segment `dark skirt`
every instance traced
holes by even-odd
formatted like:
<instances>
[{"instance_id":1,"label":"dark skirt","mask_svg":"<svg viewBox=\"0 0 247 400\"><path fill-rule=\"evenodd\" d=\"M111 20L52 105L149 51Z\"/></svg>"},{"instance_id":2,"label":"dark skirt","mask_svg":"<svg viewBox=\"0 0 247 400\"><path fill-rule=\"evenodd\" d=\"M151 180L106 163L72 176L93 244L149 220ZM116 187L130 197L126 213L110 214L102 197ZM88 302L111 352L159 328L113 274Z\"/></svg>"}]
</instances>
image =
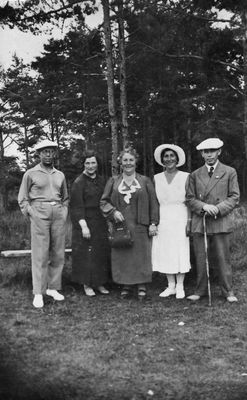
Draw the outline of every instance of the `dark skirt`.
<instances>
[{"instance_id":1,"label":"dark skirt","mask_svg":"<svg viewBox=\"0 0 247 400\"><path fill-rule=\"evenodd\" d=\"M132 234L134 242L132 247L120 249L112 248L111 259L112 257L112 275L113 281L119 284L138 284L151 282L152 278L151 251L151 240L148 234L148 226L137 224L136 219L132 212L131 207L127 207L121 211L125 218L126 223Z\"/></svg>"},{"instance_id":2,"label":"dark skirt","mask_svg":"<svg viewBox=\"0 0 247 400\"><path fill-rule=\"evenodd\" d=\"M107 228L106 223L103 217L96 215L98 216L87 218L86 221L91 233L91 239L89 240L83 238L81 229L79 224L74 224L72 230L72 281L79 284L85 284L91 287L97 287L106 283L110 277L110 250L107 235Z\"/></svg>"}]
</instances>

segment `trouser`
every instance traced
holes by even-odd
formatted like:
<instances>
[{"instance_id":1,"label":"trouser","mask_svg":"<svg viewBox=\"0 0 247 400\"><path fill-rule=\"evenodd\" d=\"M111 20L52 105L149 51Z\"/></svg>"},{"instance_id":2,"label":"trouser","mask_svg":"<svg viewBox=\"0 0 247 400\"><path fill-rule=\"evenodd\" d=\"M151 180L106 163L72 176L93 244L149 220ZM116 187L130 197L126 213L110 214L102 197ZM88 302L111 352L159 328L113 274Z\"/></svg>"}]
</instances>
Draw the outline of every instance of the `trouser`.
<instances>
[{"instance_id":1,"label":"trouser","mask_svg":"<svg viewBox=\"0 0 247 400\"><path fill-rule=\"evenodd\" d=\"M64 263L65 253L65 237L66 229L67 207L62 206L61 204L51 205L50 203L42 202L33 202L31 208L31 212L30 216L31 222L31 239L32 261L32 272L33 294L44 294L47 288L57 290L61 289L61 280Z\"/></svg>"},{"instance_id":2,"label":"trouser","mask_svg":"<svg viewBox=\"0 0 247 400\"><path fill-rule=\"evenodd\" d=\"M215 252L214 256L217 263L218 270L219 276L219 281L222 293L226 297L233 294L232 289L232 269L230 261L230 233L221 233L217 234L207 235L209 255L213 245ZM195 256L196 260L197 278L197 284L195 292L196 295L202 296L207 294L207 281L206 260L204 238L204 234L193 234L193 243Z\"/></svg>"}]
</instances>

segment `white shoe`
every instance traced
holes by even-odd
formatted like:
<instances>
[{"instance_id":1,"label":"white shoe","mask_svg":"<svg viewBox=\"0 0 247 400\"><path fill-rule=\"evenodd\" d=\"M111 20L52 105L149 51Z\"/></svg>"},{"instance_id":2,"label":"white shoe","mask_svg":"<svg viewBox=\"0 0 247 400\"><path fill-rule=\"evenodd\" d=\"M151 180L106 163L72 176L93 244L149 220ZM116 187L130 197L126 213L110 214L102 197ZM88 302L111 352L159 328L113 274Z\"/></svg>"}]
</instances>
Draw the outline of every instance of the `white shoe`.
<instances>
[{"instance_id":1,"label":"white shoe","mask_svg":"<svg viewBox=\"0 0 247 400\"><path fill-rule=\"evenodd\" d=\"M57 301L61 301L64 300L64 296L57 291L58 290L51 289L47 289L46 292L47 295L53 297L53 299Z\"/></svg>"},{"instance_id":2,"label":"white shoe","mask_svg":"<svg viewBox=\"0 0 247 400\"><path fill-rule=\"evenodd\" d=\"M227 297L226 300L231 303L236 302L238 302L238 300L236 296L232 295L231 295Z\"/></svg>"},{"instance_id":3,"label":"white shoe","mask_svg":"<svg viewBox=\"0 0 247 400\"><path fill-rule=\"evenodd\" d=\"M86 285L84 285L84 290L86 295L90 297L92 297L96 295L95 291L90 287Z\"/></svg>"},{"instance_id":4,"label":"white shoe","mask_svg":"<svg viewBox=\"0 0 247 400\"><path fill-rule=\"evenodd\" d=\"M185 298L185 292L182 286L181 288L176 287L176 299L181 299Z\"/></svg>"},{"instance_id":5,"label":"white shoe","mask_svg":"<svg viewBox=\"0 0 247 400\"><path fill-rule=\"evenodd\" d=\"M43 297L41 294L36 294L35 296L34 294L33 305L36 308L42 308L44 306Z\"/></svg>"},{"instance_id":6,"label":"white shoe","mask_svg":"<svg viewBox=\"0 0 247 400\"><path fill-rule=\"evenodd\" d=\"M176 295L176 290L174 286L174 288L168 287L163 291L163 292L158 295L161 297L168 297L172 295Z\"/></svg>"},{"instance_id":7,"label":"white shoe","mask_svg":"<svg viewBox=\"0 0 247 400\"><path fill-rule=\"evenodd\" d=\"M98 289L97 290L102 294L109 294L109 292L104 286L100 286L96 288Z\"/></svg>"},{"instance_id":8,"label":"white shoe","mask_svg":"<svg viewBox=\"0 0 247 400\"><path fill-rule=\"evenodd\" d=\"M191 301L197 301L201 299L201 296L194 294L187 297L187 299Z\"/></svg>"}]
</instances>

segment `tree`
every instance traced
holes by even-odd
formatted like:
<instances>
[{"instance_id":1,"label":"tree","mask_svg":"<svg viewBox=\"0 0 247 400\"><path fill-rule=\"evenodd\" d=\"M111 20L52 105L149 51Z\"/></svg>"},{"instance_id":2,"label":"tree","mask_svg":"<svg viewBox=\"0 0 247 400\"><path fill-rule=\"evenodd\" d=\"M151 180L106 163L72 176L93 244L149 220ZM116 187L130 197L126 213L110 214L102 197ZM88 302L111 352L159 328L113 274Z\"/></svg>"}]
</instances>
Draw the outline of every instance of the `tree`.
<instances>
[{"instance_id":1,"label":"tree","mask_svg":"<svg viewBox=\"0 0 247 400\"><path fill-rule=\"evenodd\" d=\"M25 154L26 166L28 169L30 160L30 153L29 148L36 143L37 139L42 133L42 129L39 125L37 120L36 111L38 98L37 97L37 83L35 78L30 75L30 67L26 66L23 62L15 56L11 67L5 72L3 80L3 86L1 90L2 99L5 101L6 105L4 116L5 130L14 142L18 145L20 150L23 150Z\"/></svg>"},{"instance_id":2,"label":"tree","mask_svg":"<svg viewBox=\"0 0 247 400\"><path fill-rule=\"evenodd\" d=\"M114 75L113 54L112 47L111 28L109 6L109 0L102 0L103 11L104 17L103 27L104 31L105 47L106 69L107 82L108 102L108 107L110 119L111 126L112 148L112 175L116 175L118 172L118 164L117 160L118 148L118 122L116 110L115 100L114 79Z\"/></svg>"}]
</instances>

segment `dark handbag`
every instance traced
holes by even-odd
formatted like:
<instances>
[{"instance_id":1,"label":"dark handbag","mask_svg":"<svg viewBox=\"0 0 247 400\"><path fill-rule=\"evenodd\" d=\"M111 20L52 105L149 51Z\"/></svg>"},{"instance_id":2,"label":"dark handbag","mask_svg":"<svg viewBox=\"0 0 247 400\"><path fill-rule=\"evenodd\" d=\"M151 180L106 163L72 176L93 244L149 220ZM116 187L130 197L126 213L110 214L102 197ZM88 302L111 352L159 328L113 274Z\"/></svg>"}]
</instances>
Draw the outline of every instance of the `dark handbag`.
<instances>
[{"instance_id":1,"label":"dark handbag","mask_svg":"<svg viewBox=\"0 0 247 400\"><path fill-rule=\"evenodd\" d=\"M109 222L108 227L108 237L111 247L116 248L122 248L131 247L133 244L133 238L132 238L130 230L128 229L126 224L124 220L123 222Z\"/></svg>"}]
</instances>

